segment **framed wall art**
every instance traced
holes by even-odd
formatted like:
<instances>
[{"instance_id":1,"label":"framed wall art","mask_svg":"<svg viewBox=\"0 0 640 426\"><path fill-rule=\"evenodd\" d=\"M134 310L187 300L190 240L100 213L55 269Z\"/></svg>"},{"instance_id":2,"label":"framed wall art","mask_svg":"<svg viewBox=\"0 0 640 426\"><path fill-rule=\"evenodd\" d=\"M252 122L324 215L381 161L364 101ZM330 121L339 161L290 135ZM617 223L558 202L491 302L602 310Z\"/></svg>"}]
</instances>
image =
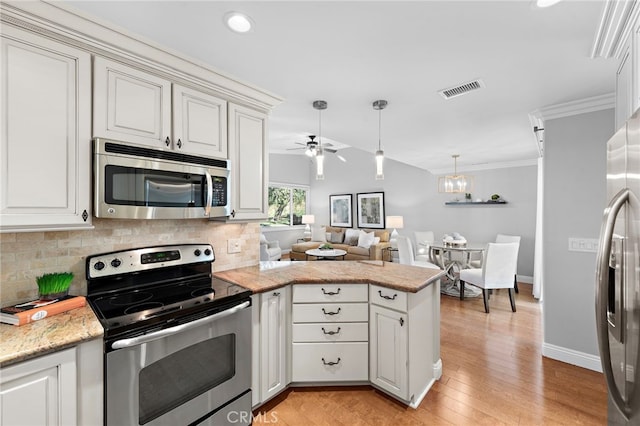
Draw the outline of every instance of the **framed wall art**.
<instances>
[{"instance_id":1,"label":"framed wall art","mask_svg":"<svg viewBox=\"0 0 640 426\"><path fill-rule=\"evenodd\" d=\"M385 229L384 197L384 192L372 192L368 193L357 193L357 210L358 228Z\"/></svg>"},{"instance_id":2,"label":"framed wall art","mask_svg":"<svg viewBox=\"0 0 640 426\"><path fill-rule=\"evenodd\" d=\"M338 195L330 195L330 226L335 227L341 227L352 228L352 194L340 194Z\"/></svg>"}]
</instances>

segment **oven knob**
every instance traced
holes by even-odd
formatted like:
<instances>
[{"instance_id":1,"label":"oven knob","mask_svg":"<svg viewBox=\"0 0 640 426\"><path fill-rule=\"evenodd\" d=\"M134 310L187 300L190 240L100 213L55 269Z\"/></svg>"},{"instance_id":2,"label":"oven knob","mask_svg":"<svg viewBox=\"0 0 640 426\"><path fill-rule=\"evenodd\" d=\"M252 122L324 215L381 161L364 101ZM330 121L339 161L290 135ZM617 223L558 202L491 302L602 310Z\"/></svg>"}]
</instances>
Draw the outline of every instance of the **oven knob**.
<instances>
[{"instance_id":1,"label":"oven knob","mask_svg":"<svg viewBox=\"0 0 640 426\"><path fill-rule=\"evenodd\" d=\"M205 249L204 253L206 256L210 256L212 252L211 251L208 247L207 249Z\"/></svg>"},{"instance_id":2,"label":"oven knob","mask_svg":"<svg viewBox=\"0 0 640 426\"><path fill-rule=\"evenodd\" d=\"M116 268L120 266L122 262L118 259L116 258L112 260L110 264L111 264L112 267Z\"/></svg>"},{"instance_id":3,"label":"oven knob","mask_svg":"<svg viewBox=\"0 0 640 426\"><path fill-rule=\"evenodd\" d=\"M201 251L198 249L197 248L194 252L194 255L197 257L201 255Z\"/></svg>"},{"instance_id":4,"label":"oven knob","mask_svg":"<svg viewBox=\"0 0 640 426\"><path fill-rule=\"evenodd\" d=\"M95 269L99 271L101 271L105 266L104 262L100 261L99 261L95 263L94 268Z\"/></svg>"}]
</instances>

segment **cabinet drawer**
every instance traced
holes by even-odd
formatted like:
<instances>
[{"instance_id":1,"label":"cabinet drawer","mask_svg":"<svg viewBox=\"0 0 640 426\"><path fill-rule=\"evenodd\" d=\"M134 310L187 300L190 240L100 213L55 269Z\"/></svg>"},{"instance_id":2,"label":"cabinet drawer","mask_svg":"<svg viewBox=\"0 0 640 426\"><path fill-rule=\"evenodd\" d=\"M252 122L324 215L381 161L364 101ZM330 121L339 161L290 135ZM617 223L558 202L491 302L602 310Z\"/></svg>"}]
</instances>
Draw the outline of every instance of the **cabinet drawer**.
<instances>
[{"instance_id":1,"label":"cabinet drawer","mask_svg":"<svg viewBox=\"0 0 640 426\"><path fill-rule=\"evenodd\" d=\"M362 322L360 323L333 323L329 324L323 323L299 324L294 324L292 328L292 342L368 342L368 322Z\"/></svg>"},{"instance_id":2,"label":"cabinet drawer","mask_svg":"<svg viewBox=\"0 0 640 426\"><path fill-rule=\"evenodd\" d=\"M367 284L321 284L299 285L294 285L293 292L293 302L313 303L330 302L366 302L368 298Z\"/></svg>"},{"instance_id":3,"label":"cabinet drawer","mask_svg":"<svg viewBox=\"0 0 640 426\"><path fill-rule=\"evenodd\" d=\"M407 293L400 291L384 287L374 285L370 285L370 299L371 303L397 310L403 312L407 312L408 307L407 300Z\"/></svg>"},{"instance_id":4,"label":"cabinet drawer","mask_svg":"<svg viewBox=\"0 0 640 426\"><path fill-rule=\"evenodd\" d=\"M368 303L324 303L320 304L293 304L292 313L292 318L294 323L310 323L333 322L364 322L368 321Z\"/></svg>"},{"instance_id":5,"label":"cabinet drawer","mask_svg":"<svg viewBox=\"0 0 640 426\"><path fill-rule=\"evenodd\" d=\"M364 342L357 342L353 343L292 343L292 381L297 382L348 381L368 380L368 344Z\"/></svg>"}]
</instances>

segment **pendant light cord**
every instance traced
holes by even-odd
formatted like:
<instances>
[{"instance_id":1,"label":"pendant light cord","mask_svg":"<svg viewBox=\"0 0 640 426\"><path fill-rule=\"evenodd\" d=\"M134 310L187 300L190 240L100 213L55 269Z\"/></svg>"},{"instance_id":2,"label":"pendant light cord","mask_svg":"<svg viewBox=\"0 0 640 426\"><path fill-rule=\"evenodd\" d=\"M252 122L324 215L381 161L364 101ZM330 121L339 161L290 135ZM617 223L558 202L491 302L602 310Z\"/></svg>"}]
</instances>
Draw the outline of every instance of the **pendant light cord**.
<instances>
[{"instance_id":1,"label":"pendant light cord","mask_svg":"<svg viewBox=\"0 0 640 426\"><path fill-rule=\"evenodd\" d=\"M379 142L378 151L382 150L381 149L381 113L382 109L379 109Z\"/></svg>"}]
</instances>

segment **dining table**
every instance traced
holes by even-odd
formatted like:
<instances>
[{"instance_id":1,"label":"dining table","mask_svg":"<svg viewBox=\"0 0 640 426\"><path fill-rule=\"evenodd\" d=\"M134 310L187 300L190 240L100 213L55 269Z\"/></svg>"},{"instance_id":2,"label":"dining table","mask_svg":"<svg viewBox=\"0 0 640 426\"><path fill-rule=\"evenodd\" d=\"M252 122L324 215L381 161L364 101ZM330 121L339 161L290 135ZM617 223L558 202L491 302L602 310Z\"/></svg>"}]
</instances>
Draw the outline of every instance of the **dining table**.
<instances>
[{"instance_id":1,"label":"dining table","mask_svg":"<svg viewBox=\"0 0 640 426\"><path fill-rule=\"evenodd\" d=\"M443 269L448 279L441 286L441 293L456 297L460 297L460 291L458 283L459 279L459 270L470 268L470 262L472 254L477 254L482 257L486 248L486 244L467 243L461 244L446 242L418 242L419 246L427 248L430 261ZM465 286L465 297L476 297L481 294L481 290L472 286Z\"/></svg>"}]
</instances>

